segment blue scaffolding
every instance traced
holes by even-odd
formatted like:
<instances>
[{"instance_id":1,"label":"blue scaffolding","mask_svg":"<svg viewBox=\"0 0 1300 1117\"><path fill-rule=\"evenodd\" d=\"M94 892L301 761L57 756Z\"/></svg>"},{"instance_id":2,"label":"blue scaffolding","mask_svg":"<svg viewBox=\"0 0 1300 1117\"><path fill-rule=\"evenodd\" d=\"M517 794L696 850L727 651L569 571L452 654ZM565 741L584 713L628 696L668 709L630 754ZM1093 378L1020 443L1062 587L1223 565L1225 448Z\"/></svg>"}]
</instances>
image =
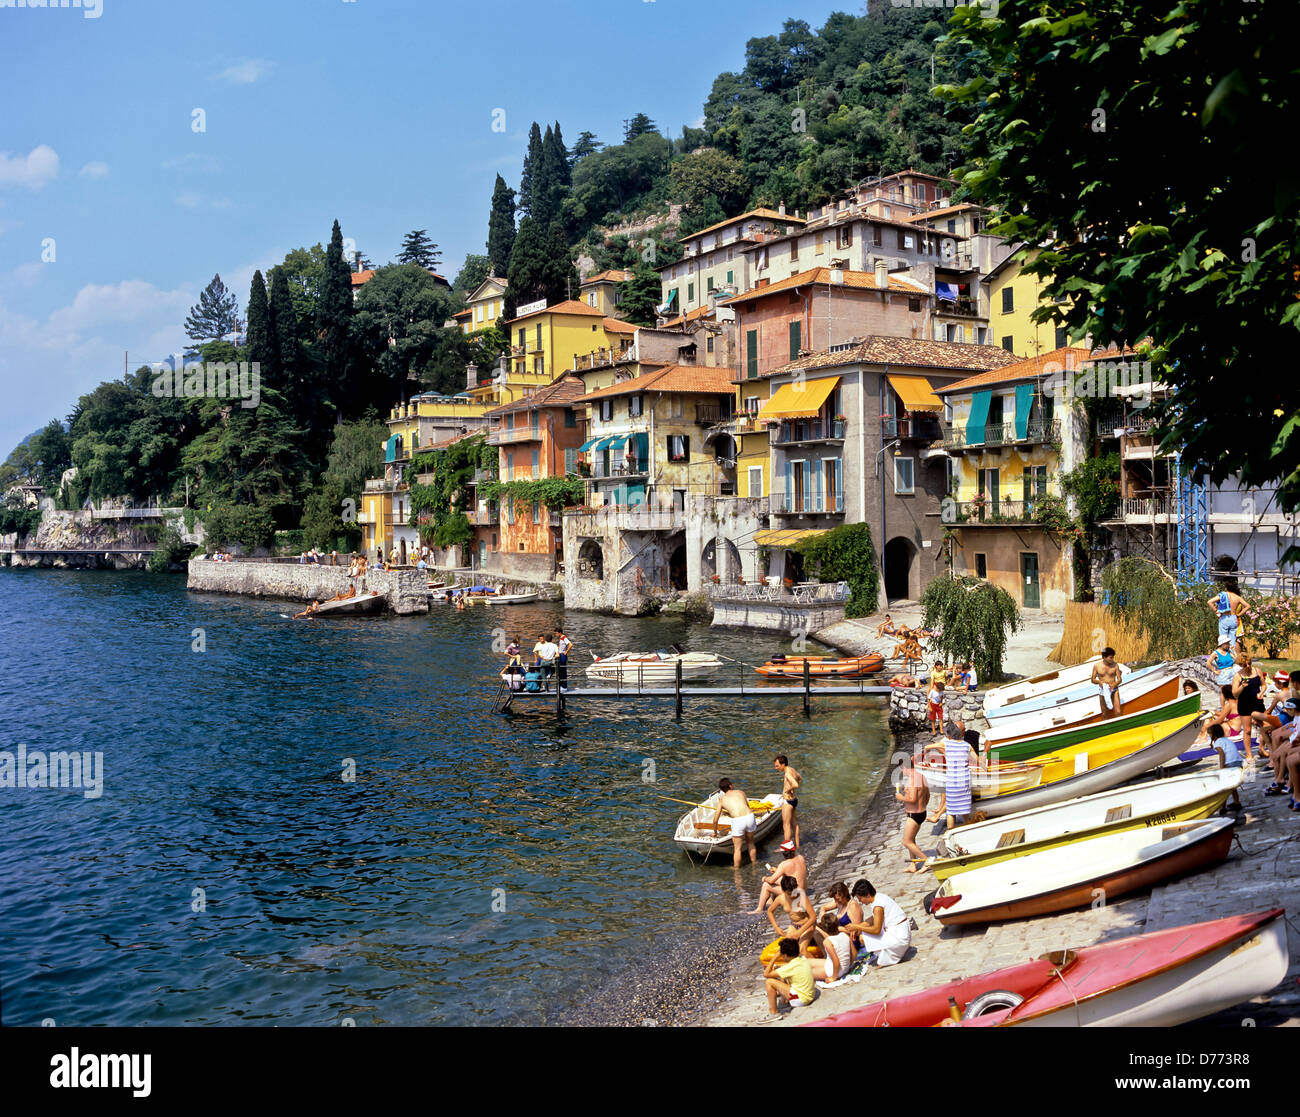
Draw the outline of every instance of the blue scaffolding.
<instances>
[{"instance_id":1,"label":"blue scaffolding","mask_svg":"<svg viewBox=\"0 0 1300 1117\"><path fill-rule=\"evenodd\" d=\"M1178 510L1177 539L1177 579L1179 587L1184 590L1195 584L1204 584L1210 582L1209 541L1206 486L1202 478L1189 473L1180 457L1174 462Z\"/></svg>"}]
</instances>

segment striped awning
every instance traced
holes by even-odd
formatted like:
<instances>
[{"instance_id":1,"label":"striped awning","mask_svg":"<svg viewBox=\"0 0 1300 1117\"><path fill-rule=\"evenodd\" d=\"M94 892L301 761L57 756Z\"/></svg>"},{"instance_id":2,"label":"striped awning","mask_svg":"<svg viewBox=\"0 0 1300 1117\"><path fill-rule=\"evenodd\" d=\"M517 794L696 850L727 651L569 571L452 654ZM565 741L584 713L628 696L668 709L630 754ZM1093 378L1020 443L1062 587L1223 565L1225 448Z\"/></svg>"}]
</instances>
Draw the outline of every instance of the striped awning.
<instances>
[{"instance_id":1,"label":"striped awning","mask_svg":"<svg viewBox=\"0 0 1300 1117\"><path fill-rule=\"evenodd\" d=\"M939 398L935 395L928 380L923 377L888 374L887 379L890 385L899 396L905 409L910 412L922 411L935 412L942 411L943 405Z\"/></svg>"},{"instance_id":2,"label":"striped awning","mask_svg":"<svg viewBox=\"0 0 1300 1117\"><path fill-rule=\"evenodd\" d=\"M808 537L824 534L827 529L788 529L786 530L769 530L757 532L754 537L756 543L763 546L774 547L783 547Z\"/></svg>"},{"instance_id":3,"label":"striped awning","mask_svg":"<svg viewBox=\"0 0 1300 1117\"><path fill-rule=\"evenodd\" d=\"M821 379L800 381L790 384L782 385L776 392L761 408L757 420L787 418L815 418L838 384L840 377L834 376Z\"/></svg>"}]
</instances>

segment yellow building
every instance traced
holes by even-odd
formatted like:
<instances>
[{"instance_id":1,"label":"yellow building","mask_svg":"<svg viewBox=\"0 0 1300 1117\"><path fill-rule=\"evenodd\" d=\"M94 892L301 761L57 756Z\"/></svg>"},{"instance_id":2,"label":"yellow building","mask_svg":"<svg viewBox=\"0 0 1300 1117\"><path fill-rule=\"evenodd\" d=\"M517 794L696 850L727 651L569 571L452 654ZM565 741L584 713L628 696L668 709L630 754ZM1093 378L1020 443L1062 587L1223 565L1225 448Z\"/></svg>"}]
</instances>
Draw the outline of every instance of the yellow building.
<instances>
[{"instance_id":1,"label":"yellow building","mask_svg":"<svg viewBox=\"0 0 1300 1117\"><path fill-rule=\"evenodd\" d=\"M465 310L454 316L464 333L468 335L493 326L505 326L500 320L504 310L504 300L508 283L506 279L493 276L489 276L468 296Z\"/></svg>"},{"instance_id":2,"label":"yellow building","mask_svg":"<svg viewBox=\"0 0 1300 1117\"><path fill-rule=\"evenodd\" d=\"M1073 596L1073 570L1070 548L1051 522L1062 511L1060 477L1072 467L1070 440L1062 435L1069 416L1063 400L1059 408L1049 385L1066 370L1079 367L1090 357L1087 348L1060 348L1020 362L934 388L944 405L943 445L948 457L948 499L942 504L941 519L952 534L953 572L971 574L1003 587L1025 609L1060 610Z\"/></svg>"},{"instance_id":3,"label":"yellow building","mask_svg":"<svg viewBox=\"0 0 1300 1117\"><path fill-rule=\"evenodd\" d=\"M632 279L632 273L625 270L608 270L591 276L583 280L580 285L580 300L608 317L619 318L621 314L622 291L620 285Z\"/></svg>"},{"instance_id":4,"label":"yellow building","mask_svg":"<svg viewBox=\"0 0 1300 1117\"><path fill-rule=\"evenodd\" d=\"M1033 322L1030 317L1033 311L1051 303L1043 294L1045 280L1025 273L1022 267L1032 256L1022 260L1018 252L1008 257L984 276L981 282L987 288L989 311L989 341L1021 357L1034 357L1069 345L1065 327Z\"/></svg>"},{"instance_id":5,"label":"yellow building","mask_svg":"<svg viewBox=\"0 0 1300 1117\"><path fill-rule=\"evenodd\" d=\"M766 497L771 495L770 446L768 426L757 422L757 415L770 396L771 384L769 379L739 380L736 416L730 429L738 444L737 469L737 490L740 497Z\"/></svg>"},{"instance_id":6,"label":"yellow building","mask_svg":"<svg viewBox=\"0 0 1300 1117\"><path fill-rule=\"evenodd\" d=\"M576 300L567 300L549 307L539 307L520 314L502 328L507 330L510 343L507 357L509 390L528 394L548 385L566 371L581 371L603 355L627 351L632 345L636 327L606 316L598 309ZM499 403L513 402L514 396Z\"/></svg>"}]
</instances>

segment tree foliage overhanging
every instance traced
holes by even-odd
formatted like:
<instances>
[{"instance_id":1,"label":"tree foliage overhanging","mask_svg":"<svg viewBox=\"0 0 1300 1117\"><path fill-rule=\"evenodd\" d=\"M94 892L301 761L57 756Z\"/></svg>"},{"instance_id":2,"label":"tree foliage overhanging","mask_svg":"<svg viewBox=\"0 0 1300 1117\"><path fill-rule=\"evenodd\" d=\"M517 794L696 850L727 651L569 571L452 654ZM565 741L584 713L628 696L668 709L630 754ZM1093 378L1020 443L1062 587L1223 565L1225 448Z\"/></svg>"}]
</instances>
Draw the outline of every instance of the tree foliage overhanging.
<instances>
[{"instance_id":1,"label":"tree foliage overhanging","mask_svg":"<svg viewBox=\"0 0 1300 1117\"><path fill-rule=\"evenodd\" d=\"M1007 590L971 575L953 578L936 578L922 594L923 626L941 633L930 641L949 662L972 662L980 679L990 682L1002 679L1002 665L1009 636L1020 628L1021 617L1019 608Z\"/></svg>"}]
</instances>

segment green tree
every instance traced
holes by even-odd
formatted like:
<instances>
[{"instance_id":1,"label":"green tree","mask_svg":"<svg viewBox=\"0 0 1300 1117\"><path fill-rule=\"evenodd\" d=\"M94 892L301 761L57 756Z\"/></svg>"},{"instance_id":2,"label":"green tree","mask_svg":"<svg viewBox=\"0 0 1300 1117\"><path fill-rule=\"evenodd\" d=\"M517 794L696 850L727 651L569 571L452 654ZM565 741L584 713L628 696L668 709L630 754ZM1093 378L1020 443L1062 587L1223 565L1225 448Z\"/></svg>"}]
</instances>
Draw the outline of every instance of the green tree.
<instances>
[{"instance_id":1,"label":"green tree","mask_svg":"<svg viewBox=\"0 0 1300 1117\"><path fill-rule=\"evenodd\" d=\"M427 230L421 229L408 232L403 239L402 246L397 258L398 264L414 264L429 271L436 271L440 263L441 255L437 245L427 235Z\"/></svg>"},{"instance_id":2,"label":"green tree","mask_svg":"<svg viewBox=\"0 0 1300 1117\"><path fill-rule=\"evenodd\" d=\"M582 131L570 152L570 171L583 158L599 150L601 146L598 142L595 134L589 131Z\"/></svg>"},{"instance_id":3,"label":"green tree","mask_svg":"<svg viewBox=\"0 0 1300 1117\"><path fill-rule=\"evenodd\" d=\"M522 215L530 217L535 200L534 191L534 180L539 171L542 160L542 134L536 121L531 124L527 151L523 165L519 195L519 208Z\"/></svg>"},{"instance_id":4,"label":"green tree","mask_svg":"<svg viewBox=\"0 0 1300 1117\"><path fill-rule=\"evenodd\" d=\"M294 407L294 388L290 386L297 384L301 362L298 320L286 271L282 266L272 268L268 301L267 342L272 355L271 365L275 373L270 384L284 392L292 410L297 411Z\"/></svg>"},{"instance_id":5,"label":"green tree","mask_svg":"<svg viewBox=\"0 0 1300 1117\"><path fill-rule=\"evenodd\" d=\"M1297 62L1291 47L1294 5L1221 3L1216 0L1159 0L1138 6L1119 0L1010 1L1002 5L998 19L981 19L977 8L955 8L949 34L954 46L982 59L974 78L943 93L977 112L961 182L974 200L998 205L1002 215L992 232L1043 248L1024 270L1045 282L1038 321L1057 321L1103 345L1152 339L1151 373L1174 389L1161 429L1166 447L1180 447L1186 463L1205 466L1215 482L1239 472L1245 485L1279 484L1280 501L1288 511L1300 507L1300 411L1284 378L1242 371L1286 368L1294 354L1300 320L1294 247L1300 233L1300 175L1274 168L1264 183L1247 169L1289 129L1297 104ZM1233 414L1251 416L1251 437L1231 437L1226 400Z\"/></svg>"},{"instance_id":6,"label":"green tree","mask_svg":"<svg viewBox=\"0 0 1300 1117\"><path fill-rule=\"evenodd\" d=\"M235 332L238 327L238 304L235 295L228 291L219 275L215 275L200 296L199 302L192 307L184 325L188 337L196 344L211 340L217 340Z\"/></svg>"},{"instance_id":7,"label":"green tree","mask_svg":"<svg viewBox=\"0 0 1300 1117\"><path fill-rule=\"evenodd\" d=\"M675 198L690 207L702 207L707 201L715 201L725 214L739 213L751 189L743 164L736 158L716 149L707 149L684 157L671 165L670 178Z\"/></svg>"},{"instance_id":8,"label":"green tree","mask_svg":"<svg viewBox=\"0 0 1300 1117\"><path fill-rule=\"evenodd\" d=\"M661 301L662 288L659 273L647 264L638 262L633 270L631 279L619 285L622 296L620 307L624 319L631 323L644 326L654 326L657 318L656 309Z\"/></svg>"},{"instance_id":9,"label":"green tree","mask_svg":"<svg viewBox=\"0 0 1300 1117\"><path fill-rule=\"evenodd\" d=\"M275 346L272 334L268 294L262 273L258 270L254 274L251 285L248 307L248 320L246 340L249 360L258 364L262 381L277 387Z\"/></svg>"},{"instance_id":10,"label":"green tree","mask_svg":"<svg viewBox=\"0 0 1300 1117\"><path fill-rule=\"evenodd\" d=\"M491 266L488 256L468 253L464 262L456 277L452 287L453 294L463 303L483 282L491 273Z\"/></svg>"},{"instance_id":11,"label":"green tree","mask_svg":"<svg viewBox=\"0 0 1300 1117\"><path fill-rule=\"evenodd\" d=\"M329 416L329 404L341 402L350 364L349 329L353 312L353 300L350 273L342 253L342 236L339 223L335 219L325 261L325 269L317 312L317 322L324 365L324 382L311 418L311 429L318 432Z\"/></svg>"},{"instance_id":12,"label":"green tree","mask_svg":"<svg viewBox=\"0 0 1300 1117\"><path fill-rule=\"evenodd\" d=\"M640 136L651 133L657 133L657 129L653 121L645 113L636 113L625 125L624 142L628 143Z\"/></svg>"},{"instance_id":13,"label":"green tree","mask_svg":"<svg viewBox=\"0 0 1300 1117\"><path fill-rule=\"evenodd\" d=\"M52 420L28 440L27 445L32 465L30 476L45 488L48 493L53 493L59 486L63 472L72 465L71 455L72 441L63 423L57 420Z\"/></svg>"},{"instance_id":14,"label":"green tree","mask_svg":"<svg viewBox=\"0 0 1300 1117\"><path fill-rule=\"evenodd\" d=\"M922 594L923 626L941 633L930 641L948 661L973 663L980 679L990 682L1002 679L1002 664L1009 635L1019 629L1021 621L1019 608L1007 591L979 578L964 576L953 578L939 578L931 582Z\"/></svg>"},{"instance_id":15,"label":"green tree","mask_svg":"<svg viewBox=\"0 0 1300 1117\"><path fill-rule=\"evenodd\" d=\"M864 523L842 525L821 535L811 536L799 541L796 546L806 565L823 582L847 581L851 596L846 606L846 617L868 616L875 610L879 584L879 572L870 530Z\"/></svg>"},{"instance_id":16,"label":"green tree","mask_svg":"<svg viewBox=\"0 0 1300 1117\"><path fill-rule=\"evenodd\" d=\"M576 274L563 232L558 222L546 229L529 217L521 221L508 270L509 287L508 305L512 308L544 298L549 305L565 300L578 286Z\"/></svg>"},{"instance_id":17,"label":"green tree","mask_svg":"<svg viewBox=\"0 0 1300 1117\"><path fill-rule=\"evenodd\" d=\"M515 219L515 192L508 187L502 177L497 174L491 204L487 245L491 274L502 277L507 274L510 256L516 234Z\"/></svg>"},{"instance_id":18,"label":"green tree","mask_svg":"<svg viewBox=\"0 0 1300 1117\"><path fill-rule=\"evenodd\" d=\"M462 383L464 362L460 357L459 340L462 336L459 327L443 327L456 307L455 298L422 267L413 264L380 267L358 294L352 331L361 359L359 372L349 386L352 405L358 412L370 408L384 414L395 403L416 393L433 379L431 366L448 347L455 353Z\"/></svg>"}]
</instances>

